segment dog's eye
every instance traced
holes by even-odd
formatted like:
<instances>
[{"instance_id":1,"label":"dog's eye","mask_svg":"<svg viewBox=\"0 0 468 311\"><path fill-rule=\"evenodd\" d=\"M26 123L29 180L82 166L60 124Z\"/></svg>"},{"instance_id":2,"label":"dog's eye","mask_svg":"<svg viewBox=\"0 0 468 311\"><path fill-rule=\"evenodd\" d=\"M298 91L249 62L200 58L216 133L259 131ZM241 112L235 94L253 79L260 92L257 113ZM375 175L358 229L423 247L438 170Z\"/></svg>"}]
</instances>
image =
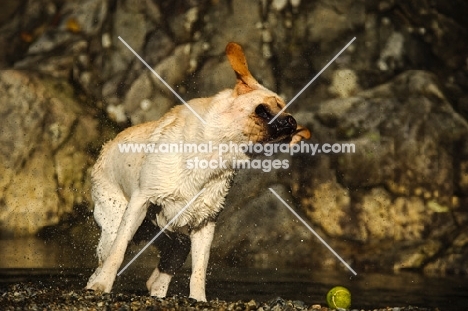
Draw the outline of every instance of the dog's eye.
<instances>
[{"instance_id":1,"label":"dog's eye","mask_svg":"<svg viewBox=\"0 0 468 311\"><path fill-rule=\"evenodd\" d=\"M266 108L264 104L259 104L255 109L255 111L256 115L262 118L267 120L271 119L271 114L269 112Z\"/></svg>"}]
</instances>

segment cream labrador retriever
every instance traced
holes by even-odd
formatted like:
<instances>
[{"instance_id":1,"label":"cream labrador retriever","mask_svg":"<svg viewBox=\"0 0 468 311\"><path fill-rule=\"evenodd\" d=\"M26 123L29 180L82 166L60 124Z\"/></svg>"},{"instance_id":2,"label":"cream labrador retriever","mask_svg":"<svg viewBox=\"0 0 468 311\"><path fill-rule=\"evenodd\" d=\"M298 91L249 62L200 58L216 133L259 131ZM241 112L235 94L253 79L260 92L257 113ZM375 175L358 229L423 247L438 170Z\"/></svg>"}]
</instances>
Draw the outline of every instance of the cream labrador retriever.
<instances>
[{"instance_id":1,"label":"cream labrador retriever","mask_svg":"<svg viewBox=\"0 0 468 311\"><path fill-rule=\"evenodd\" d=\"M242 48L237 43L228 43L226 53L237 78L235 88L224 90L212 97L193 99L187 103L207 122L204 123L184 105L176 106L159 120L130 127L122 132L113 140L105 144L92 172L92 196L95 204L94 216L101 229L101 235L97 250L99 266L86 284L88 289L110 292L128 245L147 215L154 215L152 220L160 229L173 221L157 241L161 259L146 284L152 296L165 297L172 277L177 269L181 268L190 250L192 255L192 270L190 282L190 297L205 302L205 281L209 255L217 217L221 210L236 169L227 160L221 165L207 168L189 167L187 163L194 160L219 160L219 152L214 148L209 152L174 152L170 153L122 152L121 145L126 144L151 144L158 145L175 143L210 144L215 147L224 144L260 143L264 144L288 140L292 145L311 136L307 129L297 125L295 119L289 114L283 112L270 125L269 123L286 104L278 95L259 84L249 71ZM237 148L231 148L222 158L227 159L249 159L248 155ZM195 196L196 198L178 217L173 219Z\"/></svg>"}]
</instances>

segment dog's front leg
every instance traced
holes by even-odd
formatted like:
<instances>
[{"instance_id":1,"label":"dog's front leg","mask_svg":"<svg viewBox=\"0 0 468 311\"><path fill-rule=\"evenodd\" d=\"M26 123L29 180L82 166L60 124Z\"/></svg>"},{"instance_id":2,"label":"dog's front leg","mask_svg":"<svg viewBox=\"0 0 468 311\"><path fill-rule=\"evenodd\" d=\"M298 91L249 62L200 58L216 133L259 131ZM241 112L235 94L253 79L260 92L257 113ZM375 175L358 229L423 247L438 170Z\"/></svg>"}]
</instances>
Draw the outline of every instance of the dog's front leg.
<instances>
[{"instance_id":1,"label":"dog's front leg","mask_svg":"<svg viewBox=\"0 0 468 311\"><path fill-rule=\"evenodd\" d=\"M196 231L193 231L190 236L191 240L192 264L192 272L190 282L190 298L193 298L199 301L206 301L205 286L206 275L211 245L214 234L215 226L214 222L209 222L203 227Z\"/></svg>"},{"instance_id":2,"label":"dog's front leg","mask_svg":"<svg viewBox=\"0 0 468 311\"><path fill-rule=\"evenodd\" d=\"M147 198L137 192L132 195L119 226L115 240L114 240L111 248L109 254L96 274L89 282L86 287L88 289L109 292L111 291L117 272L123 261L125 252L129 242L142 222L147 212ZM112 218L112 215L107 216Z\"/></svg>"}]
</instances>

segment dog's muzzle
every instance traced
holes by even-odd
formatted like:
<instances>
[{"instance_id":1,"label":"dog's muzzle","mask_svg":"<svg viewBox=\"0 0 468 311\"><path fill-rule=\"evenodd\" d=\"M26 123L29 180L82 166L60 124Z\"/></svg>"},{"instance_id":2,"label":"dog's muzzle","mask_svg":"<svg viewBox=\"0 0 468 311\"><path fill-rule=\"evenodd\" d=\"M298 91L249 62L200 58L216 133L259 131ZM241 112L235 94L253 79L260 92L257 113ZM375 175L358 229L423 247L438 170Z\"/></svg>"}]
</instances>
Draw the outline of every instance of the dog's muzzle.
<instances>
[{"instance_id":1,"label":"dog's muzzle","mask_svg":"<svg viewBox=\"0 0 468 311\"><path fill-rule=\"evenodd\" d=\"M276 118L271 124L268 124L269 121L274 118L275 115L270 112L265 105L261 104L256 107L255 112L257 116L258 116L267 122L268 130L271 140L275 140L282 139L288 137L293 134L296 130L297 126L297 122L291 115L284 113Z\"/></svg>"}]
</instances>

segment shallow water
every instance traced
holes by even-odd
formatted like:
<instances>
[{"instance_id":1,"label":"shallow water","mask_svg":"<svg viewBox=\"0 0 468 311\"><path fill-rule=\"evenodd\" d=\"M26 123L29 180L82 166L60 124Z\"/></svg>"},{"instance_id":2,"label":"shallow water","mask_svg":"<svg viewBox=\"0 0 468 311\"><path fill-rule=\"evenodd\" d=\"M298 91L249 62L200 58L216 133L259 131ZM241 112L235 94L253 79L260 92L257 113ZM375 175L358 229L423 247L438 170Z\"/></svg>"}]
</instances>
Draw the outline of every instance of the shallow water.
<instances>
[{"instance_id":1,"label":"shallow water","mask_svg":"<svg viewBox=\"0 0 468 311\"><path fill-rule=\"evenodd\" d=\"M410 305L422 307L437 307L441 310L468 310L468 277L454 277L434 278L415 273L384 274L380 273L359 273L354 277L347 271L312 271L298 268L248 269L227 267L211 264L207 284L207 298L231 301L244 300L268 301L280 297L290 300L302 300L308 305L319 304L325 305L325 295L332 286L341 285L348 287L352 294L353 308L364 308L369 309L387 307L401 307ZM35 238L12 240L0 240L0 284L3 288L6 284L26 281L39 282L61 288L79 289L83 288L95 264L96 260L90 248L78 246L74 243L59 241L46 241ZM145 282L155 264L156 250L150 248L127 270L117 280L113 291L123 291L146 295ZM168 295L188 295L189 269L184 269L174 278ZM133 246L130 252L135 253L142 246ZM128 260L133 256L126 256Z\"/></svg>"}]
</instances>

